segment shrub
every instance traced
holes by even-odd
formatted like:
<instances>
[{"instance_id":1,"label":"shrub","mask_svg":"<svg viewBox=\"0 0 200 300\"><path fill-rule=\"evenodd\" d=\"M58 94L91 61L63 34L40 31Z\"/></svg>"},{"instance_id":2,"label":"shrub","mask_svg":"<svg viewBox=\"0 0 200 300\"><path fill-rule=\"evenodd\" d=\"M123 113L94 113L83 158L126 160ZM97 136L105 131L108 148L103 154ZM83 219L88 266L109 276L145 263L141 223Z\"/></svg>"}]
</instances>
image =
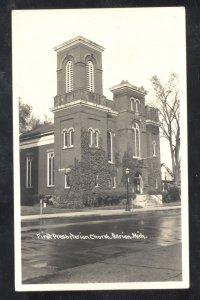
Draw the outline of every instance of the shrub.
<instances>
[{"instance_id":1,"label":"shrub","mask_svg":"<svg viewBox=\"0 0 200 300\"><path fill-rule=\"evenodd\" d=\"M99 206L98 199L98 197L96 193L94 192L87 191L86 193L85 191L82 197L83 202L83 206L90 207L95 207Z\"/></svg>"},{"instance_id":2,"label":"shrub","mask_svg":"<svg viewBox=\"0 0 200 300\"><path fill-rule=\"evenodd\" d=\"M127 200L127 196L126 192L122 191L108 190L104 190L93 189L93 190L80 193L74 192L70 192L70 195L52 195L54 196L46 195L41 195L43 199L47 198L49 203L51 203L56 207L74 209L72 208L94 207L106 206L119 205L126 205ZM130 194L129 197L133 199L135 199L135 194Z\"/></svg>"},{"instance_id":3,"label":"shrub","mask_svg":"<svg viewBox=\"0 0 200 300\"><path fill-rule=\"evenodd\" d=\"M82 195L78 193L74 192L70 194L70 198L68 195L56 195L52 196L52 200L53 204L55 207L64 208L74 209L75 208L79 209L84 207L82 200Z\"/></svg>"},{"instance_id":4,"label":"shrub","mask_svg":"<svg viewBox=\"0 0 200 300\"><path fill-rule=\"evenodd\" d=\"M174 186L170 186L169 189L168 194L169 192L169 196L171 201L175 201L180 200L180 196L181 192L179 187L175 185Z\"/></svg>"},{"instance_id":5,"label":"shrub","mask_svg":"<svg viewBox=\"0 0 200 300\"><path fill-rule=\"evenodd\" d=\"M52 195L38 194L34 194L32 198L32 205L39 204L41 199L42 200L44 200L42 201L49 205L51 204L51 205L53 204L52 199L53 196Z\"/></svg>"},{"instance_id":6,"label":"shrub","mask_svg":"<svg viewBox=\"0 0 200 300\"><path fill-rule=\"evenodd\" d=\"M163 202L168 203L168 202L172 202L180 200L181 192L180 187L179 187L175 185L171 185L169 186L167 191L163 191L162 193L163 197Z\"/></svg>"},{"instance_id":7,"label":"shrub","mask_svg":"<svg viewBox=\"0 0 200 300\"><path fill-rule=\"evenodd\" d=\"M119 204L123 206L126 206L127 204L127 198L124 198L120 200Z\"/></svg>"},{"instance_id":8,"label":"shrub","mask_svg":"<svg viewBox=\"0 0 200 300\"><path fill-rule=\"evenodd\" d=\"M169 201L169 196L167 191L162 191L162 197L163 203L168 203Z\"/></svg>"},{"instance_id":9,"label":"shrub","mask_svg":"<svg viewBox=\"0 0 200 300\"><path fill-rule=\"evenodd\" d=\"M90 206L94 207L99 206L107 206L118 205L122 204L121 201L126 201L127 194L125 193L127 192L120 191L107 190L103 191L93 191L84 193L83 198L83 205L86 206ZM130 195L131 197L135 198L135 195Z\"/></svg>"}]
</instances>

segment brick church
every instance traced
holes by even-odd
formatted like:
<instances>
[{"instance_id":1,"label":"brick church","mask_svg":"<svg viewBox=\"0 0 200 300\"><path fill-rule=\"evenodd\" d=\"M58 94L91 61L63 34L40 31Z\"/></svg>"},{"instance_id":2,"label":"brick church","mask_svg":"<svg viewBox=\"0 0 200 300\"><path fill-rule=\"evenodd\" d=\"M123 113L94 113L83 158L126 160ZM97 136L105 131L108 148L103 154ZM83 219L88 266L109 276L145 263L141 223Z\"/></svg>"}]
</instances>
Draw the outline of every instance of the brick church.
<instances>
[{"instance_id":1,"label":"brick church","mask_svg":"<svg viewBox=\"0 0 200 300\"><path fill-rule=\"evenodd\" d=\"M136 87L127 81L123 81L110 89L113 94L113 100L107 99L103 94L102 78L103 74L102 65L102 57L103 47L83 37L79 36L53 48L57 53L57 94L54 98L54 105L51 110L54 114L54 125L45 125L20 135L20 160L21 168L20 175L22 203L28 203L34 197L41 195L54 195L66 202L80 201L92 191L125 191L127 178L126 169L129 168L129 183L130 193L144 194L155 192L161 189L160 148L158 111L154 108L145 105L145 97L147 93L143 87Z\"/></svg>"}]
</instances>

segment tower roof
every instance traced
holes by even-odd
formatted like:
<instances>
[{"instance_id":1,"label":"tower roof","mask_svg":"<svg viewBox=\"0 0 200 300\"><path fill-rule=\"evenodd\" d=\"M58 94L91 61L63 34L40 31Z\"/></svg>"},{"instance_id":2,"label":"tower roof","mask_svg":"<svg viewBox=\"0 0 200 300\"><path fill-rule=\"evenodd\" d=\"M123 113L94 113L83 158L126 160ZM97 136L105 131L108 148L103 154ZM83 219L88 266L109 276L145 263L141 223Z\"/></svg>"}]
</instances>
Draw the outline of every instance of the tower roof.
<instances>
[{"instance_id":1,"label":"tower roof","mask_svg":"<svg viewBox=\"0 0 200 300\"><path fill-rule=\"evenodd\" d=\"M148 92L142 87L137 87L129 83L128 80L124 81L124 79L121 83L116 85L111 88L110 89L111 92L116 92L124 90L122 89L127 89L127 87L130 91L131 90L140 94L146 95Z\"/></svg>"},{"instance_id":2,"label":"tower roof","mask_svg":"<svg viewBox=\"0 0 200 300\"><path fill-rule=\"evenodd\" d=\"M97 51L102 52L106 49L105 48L79 35L80 36L78 36L63 43L53 48L54 50L58 52L66 49L79 43L90 47Z\"/></svg>"}]
</instances>

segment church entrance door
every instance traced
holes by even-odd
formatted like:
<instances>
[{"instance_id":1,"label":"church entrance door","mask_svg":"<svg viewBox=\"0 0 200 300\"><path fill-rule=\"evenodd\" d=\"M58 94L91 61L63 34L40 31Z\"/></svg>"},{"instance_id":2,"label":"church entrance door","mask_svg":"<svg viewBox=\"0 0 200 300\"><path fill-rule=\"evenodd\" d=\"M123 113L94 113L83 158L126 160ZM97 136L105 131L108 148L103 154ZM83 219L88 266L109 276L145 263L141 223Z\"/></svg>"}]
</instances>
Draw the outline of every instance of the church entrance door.
<instances>
[{"instance_id":1,"label":"church entrance door","mask_svg":"<svg viewBox=\"0 0 200 300\"><path fill-rule=\"evenodd\" d=\"M134 192L137 194L141 194L143 191L143 184L141 175L138 173L136 173L134 177L133 186L134 184Z\"/></svg>"}]
</instances>

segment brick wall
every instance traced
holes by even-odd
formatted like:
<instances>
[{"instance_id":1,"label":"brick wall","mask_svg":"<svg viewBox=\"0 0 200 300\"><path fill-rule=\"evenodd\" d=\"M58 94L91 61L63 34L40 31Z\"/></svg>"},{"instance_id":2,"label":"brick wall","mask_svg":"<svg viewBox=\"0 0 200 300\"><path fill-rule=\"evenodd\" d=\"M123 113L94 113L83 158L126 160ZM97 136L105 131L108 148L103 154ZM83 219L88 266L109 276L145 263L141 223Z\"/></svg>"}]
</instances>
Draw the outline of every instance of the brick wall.
<instances>
[{"instance_id":1,"label":"brick wall","mask_svg":"<svg viewBox=\"0 0 200 300\"><path fill-rule=\"evenodd\" d=\"M101 53L85 45L78 44L78 45L70 47L65 50L58 52L57 57L57 68L58 72L57 81L57 95L62 94L61 95L66 93L65 86L65 65L68 60L74 60L74 90L82 88L87 90L87 75L86 64L88 59L91 59L94 63L94 92L102 95L102 58Z\"/></svg>"}]
</instances>

